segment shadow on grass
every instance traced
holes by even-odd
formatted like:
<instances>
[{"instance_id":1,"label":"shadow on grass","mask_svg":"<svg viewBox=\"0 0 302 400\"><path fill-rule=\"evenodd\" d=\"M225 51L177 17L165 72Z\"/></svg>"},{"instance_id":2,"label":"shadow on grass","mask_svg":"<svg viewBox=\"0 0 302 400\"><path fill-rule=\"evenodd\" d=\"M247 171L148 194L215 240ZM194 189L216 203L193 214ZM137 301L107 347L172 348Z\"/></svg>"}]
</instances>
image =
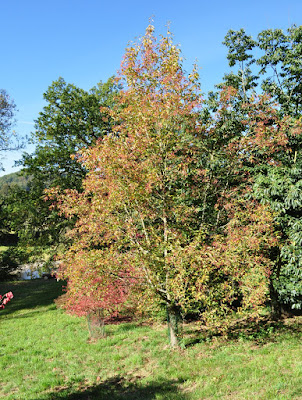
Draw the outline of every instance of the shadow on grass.
<instances>
[{"instance_id":1,"label":"shadow on grass","mask_svg":"<svg viewBox=\"0 0 302 400\"><path fill-rule=\"evenodd\" d=\"M134 323L127 323L129 322L121 324L120 324L117 329L116 331L117 333L121 333L133 330L133 329L137 328L138 324Z\"/></svg>"},{"instance_id":2,"label":"shadow on grass","mask_svg":"<svg viewBox=\"0 0 302 400\"><path fill-rule=\"evenodd\" d=\"M57 400L61 399L68 400L137 400L150 400L158 398L173 400L186 400L187 396L179 390L177 381L173 381L149 382L146 384L141 383L137 378L128 380L122 376L118 375L86 389L71 393L67 389L49 394L48 397L42 397L41 400Z\"/></svg>"},{"instance_id":3,"label":"shadow on grass","mask_svg":"<svg viewBox=\"0 0 302 400\"><path fill-rule=\"evenodd\" d=\"M58 296L62 294L62 286L63 282L58 282L54 280L34 279L36 280L6 282L0 284L0 294L3 294L9 291L13 292L14 297L1 312L1 316L6 316L13 315L17 311L24 309L32 310L38 307L48 306L54 303L54 301ZM16 314L14 318L19 317Z\"/></svg>"},{"instance_id":4,"label":"shadow on grass","mask_svg":"<svg viewBox=\"0 0 302 400\"><path fill-rule=\"evenodd\" d=\"M230 339L242 339L254 341L259 344L263 344L276 341L280 333L281 334L290 334L291 336L295 334L300 335L302 331L301 318L284 318L276 321L267 316L268 317L263 317L256 321L239 321L228 329L227 336Z\"/></svg>"},{"instance_id":5,"label":"shadow on grass","mask_svg":"<svg viewBox=\"0 0 302 400\"><path fill-rule=\"evenodd\" d=\"M33 318L33 317L41 315L41 310L30 310L26 311L22 311L19 315L19 313L17 314L9 313L4 316L5 320L18 319L20 319ZM52 307L47 309L47 312L54 311L56 311L55 305ZM2 309L1 311L1 317L2 315Z\"/></svg>"},{"instance_id":6,"label":"shadow on grass","mask_svg":"<svg viewBox=\"0 0 302 400\"><path fill-rule=\"evenodd\" d=\"M302 317L295 317L285 318L278 320L273 320L268 316L259 318L258 320L247 319L248 318L235 321L224 333L224 335L218 332L212 331L210 329L201 333L201 331L190 332L190 335L184 341L184 347L188 348L200 343L210 341L215 337L217 338L222 336L226 339L231 340L240 340L252 341L258 344L265 344L271 342L275 342L280 334L288 334L292 337L295 335L300 336L302 332Z\"/></svg>"}]
</instances>

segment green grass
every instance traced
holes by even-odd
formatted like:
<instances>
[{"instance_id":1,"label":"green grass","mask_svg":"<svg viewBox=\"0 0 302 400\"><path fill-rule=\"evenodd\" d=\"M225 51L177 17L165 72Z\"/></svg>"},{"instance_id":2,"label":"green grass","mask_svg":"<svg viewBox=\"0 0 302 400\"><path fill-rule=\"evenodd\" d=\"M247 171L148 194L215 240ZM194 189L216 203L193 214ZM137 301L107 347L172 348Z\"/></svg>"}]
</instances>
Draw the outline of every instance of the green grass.
<instances>
[{"instance_id":1,"label":"green grass","mask_svg":"<svg viewBox=\"0 0 302 400\"><path fill-rule=\"evenodd\" d=\"M72 317L57 309L52 300L60 294L60 284L55 281L35 280L37 281L16 282L0 285L0 294L12 289L15 297L0 314L0 330L1 334L0 355L1 376L0 381L0 398L4 400L84 400L105 399L116 400L155 399L186 400L209 399L302 399L302 352L300 318L292 319L276 328L262 326L257 332L242 331L235 339L227 341L221 338L201 339L191 323L185 326L187 345L185 350L171 350L168 345L166 327L162 325L149 326L132 323L106 326L107 337L96 342L90 342L85 318Z\"/></svg>"}]
</instances>

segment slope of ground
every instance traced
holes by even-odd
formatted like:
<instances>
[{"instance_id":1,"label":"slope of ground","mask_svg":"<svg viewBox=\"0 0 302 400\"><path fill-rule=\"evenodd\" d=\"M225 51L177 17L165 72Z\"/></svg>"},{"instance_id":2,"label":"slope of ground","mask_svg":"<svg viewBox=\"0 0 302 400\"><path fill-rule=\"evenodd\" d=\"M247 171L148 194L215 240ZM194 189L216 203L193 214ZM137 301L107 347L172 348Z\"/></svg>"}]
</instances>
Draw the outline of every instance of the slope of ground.
<instances>
[{"instance_id":1,"label":"slope of ground","mask_svg":"<svg viewBox=\"0 0 302 400\"><path fill-rule=\"evenodd\" d=\"M1 336L0 351L1 359L0 398L4 400L85 400L108 399L112 400L159 399L182 400L213 399L289 399L302 399L302 350L300 318L290 319L277 326L263 327L255 331L242 331L236 339L202 338L193 325L188 323L184 328L188 347L177 351L169 349L166 326L162 325L149 326L136 323L126 323L106 326L107 336L95 342L89 340L86 319L69 316L55 306L53 301L61 292L61 282L37 280L33 281L0 284L0 294L12 290L15 297L0 313L0 326Z\"/></svg>"}]
</instances>

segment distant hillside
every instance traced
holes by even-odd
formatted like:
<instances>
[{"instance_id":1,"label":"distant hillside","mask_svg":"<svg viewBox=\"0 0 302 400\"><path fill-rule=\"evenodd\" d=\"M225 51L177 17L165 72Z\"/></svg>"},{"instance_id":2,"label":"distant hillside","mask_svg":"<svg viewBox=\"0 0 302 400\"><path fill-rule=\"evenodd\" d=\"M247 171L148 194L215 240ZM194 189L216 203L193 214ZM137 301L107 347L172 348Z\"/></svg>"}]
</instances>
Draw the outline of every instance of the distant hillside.
<instances>
[{"instance_id":1,"label":"distant hillside","mask_svg":"<svg viewBox=\"0 0 302 400\"><path fill-rule=\"evenodd\" d=\"M30 179L31 178L23 176L18 172L14 172L16 173L11 173L0 177L0 196L5 196L7 193L9 188L15 186L19 186L19 187L24 189L28 189L29 185Z\"/></svg>"}]
</instances>

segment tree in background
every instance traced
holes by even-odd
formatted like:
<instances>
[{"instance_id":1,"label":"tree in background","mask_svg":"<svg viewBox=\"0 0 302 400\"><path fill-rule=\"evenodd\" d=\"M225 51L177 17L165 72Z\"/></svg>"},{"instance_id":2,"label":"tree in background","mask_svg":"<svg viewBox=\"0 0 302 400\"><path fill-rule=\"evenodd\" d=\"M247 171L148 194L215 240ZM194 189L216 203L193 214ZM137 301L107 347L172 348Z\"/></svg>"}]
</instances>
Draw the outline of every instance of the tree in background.
<instances>
[{"instance_id":1,"label":"tree in background","mask_svg":"<svg viewBox=\"0 0 302 400\"><path fill-rule=\"evenodd\" d=\"M233 85L241 95L241 101L247 101L253 94L253 90L262 91L269 94L271 98L279 104L278 114L287 118L290 125L301 122L302 88L301 82L302 72L301 60L302 52L301 40L302 34L302 26L291 26L286 33L279 29L261 31L256 40L246 34L244 30L237 31L229 31L224 42L229 49L228 58L231 67L238 66L238 72L226 74L222 85ZM264 162L259 162L251 172L255 179L254 196L261 202L269 205L275 213L275 221L282 233L282 240L271 256L275 259L275 266L272 276L271 295L274 305L276 316L280 315L281 305L293 308L301 308L302 304L301 246L302 242L301 218L302 214L302 187L301 174L302 170L301 145L301 135L293 134L289 129L287 150L279 154L279 164L270 165ZM276 125L276 119L266 116L264 124L272 127ZM215 95L211 94L213 104Z\"/></svg>"},{"instance_id":2,"label":"tree in background","mask_svg":"<svg viewBox=\"0 0 302 400\"><path fill-rule=\"evenodd\" d=\"M0 154L8 151L20 149L21 145L20 138L18 138L17 134L11 130L14 123L15 110L16 108L15 103L4 89L0 89ZM5 200L4 202L0 195L0 241L2 245L8 243L11 239L9 223L9 217L6 213ZM2 279L7 276L6 272L10 271L17 266L7 253L2 252L0 255L0 275ZM4 304L11 299L4 296L2 300ZM4 169L1 163L0 164L0 169Z\"/></svg>"},{"instance_id":3,"label":"tree in background","mask_svg":"<svg viewBox=\"0 0 302 400\"><path fill-rule=\"evenodd\" d=\"M96 140L111 131L111 121L107 114L100 113L100 107L112 107L118 89L112 78L105 83L100 82L97 86L88 91L79 88L72 84L67 84L62 77L53 82L43 96L47 104L35 122L35 130L32 135L32 140L36 147L35 152L31 155L25 154L21 162L26 174L32 176L34 182L41 181L45 187L59 186L63 188L81 188L82 179L87 171L70 156L75 153L94 144Z\"/></svg>"},{"instance_id":4,"label":"tree in background","mask_svg":"<svg viewBox=\"0 0 302 400\"><path fill-rule=\"evenodd\" d=\"M90 90L86 91L66 82L61 78L53 82L44 95L47 104L39 115L35 125L35 130L32 135L32 141L37 145L34 154L25 154L20 164L23 168L21 172L30 178L29 187L25 190L16 188L10 192L7 198L7 211L10 215L11 229L19 233L19 247L35 249L33 256L39 257L44 250L59 245L63 237L62 233L70 226L70 222L59 216L55 209L50 210L50 202L44 200L44 189L59 185L62 188L76 188L81 191L82 180L86 173L86 169L74 160L71 156L83 148L94 144L96 140L111 131L112 124L108 115L100 114L100 107L111 107L118 89L111 78L105 83L100 82L97 86Z\"/></svg>"},{"instance_id":5,"label":"tree in background","mask_svg":"<svg viewBox=\"0 0 302 400\"><path fill-rule=\"evenodd\" d=\"M15 121L14 119L16 108L14 101L10 97L6 90L0 88L0 153L8 151L20 149L22 146L22 138L18 137L18 136L12 129L13 125ZM1 163L0 166L3 170Z\"/></svg>"}]
</instances>

